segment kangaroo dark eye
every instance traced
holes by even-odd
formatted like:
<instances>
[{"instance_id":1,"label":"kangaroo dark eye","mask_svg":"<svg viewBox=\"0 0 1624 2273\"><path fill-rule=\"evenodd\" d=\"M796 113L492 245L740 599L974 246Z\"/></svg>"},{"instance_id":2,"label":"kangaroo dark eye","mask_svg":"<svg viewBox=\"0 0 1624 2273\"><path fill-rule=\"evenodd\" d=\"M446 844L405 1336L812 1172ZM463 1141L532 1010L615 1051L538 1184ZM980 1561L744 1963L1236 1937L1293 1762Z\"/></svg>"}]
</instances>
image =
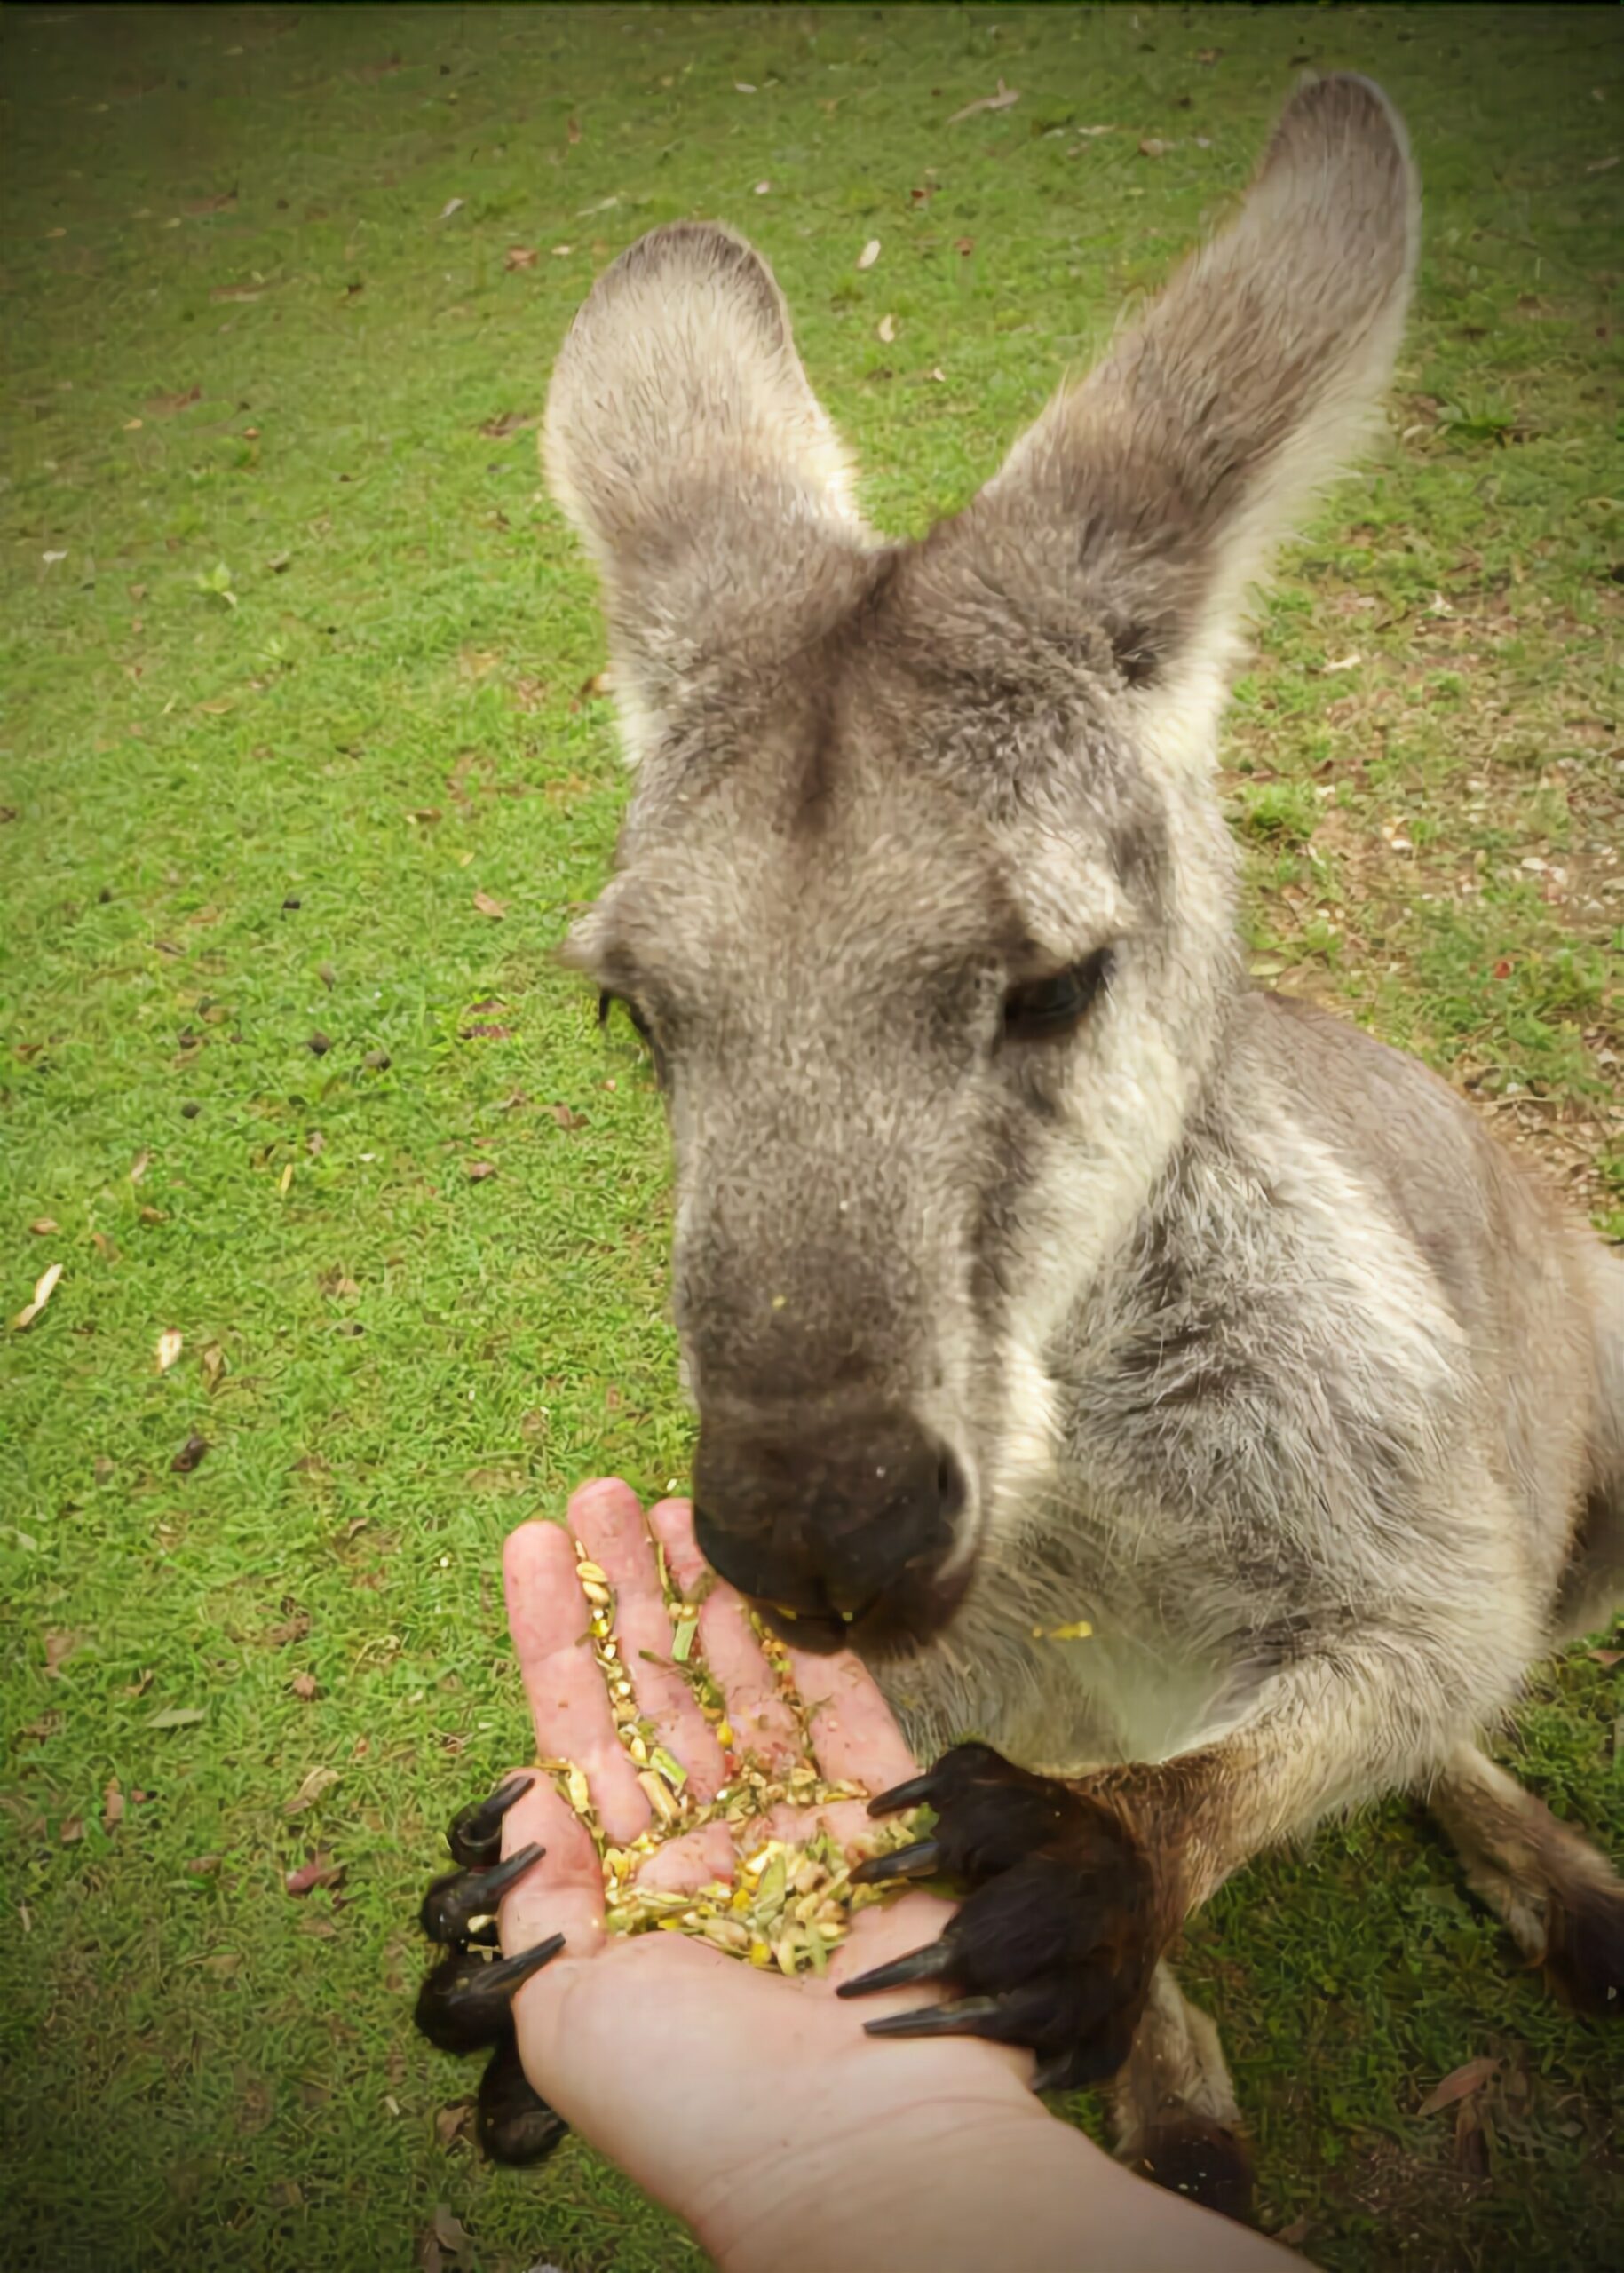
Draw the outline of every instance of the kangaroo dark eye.
<instances>
[{"instance_id":1,"label":"kangaroo dark eye","mask_svg":"<svg viewBox=\"0 0 1624 2273\"><path fill-rule=\"evenodd\" d=\"M1004 1002L1004 1031L1010 1038L1022 1040L1056 1039L1075 1029L1109 979L1113 962L1112 949L1103 948L1051 977L1019 985L1010 991Z\"/></svg>"}]
</instances>

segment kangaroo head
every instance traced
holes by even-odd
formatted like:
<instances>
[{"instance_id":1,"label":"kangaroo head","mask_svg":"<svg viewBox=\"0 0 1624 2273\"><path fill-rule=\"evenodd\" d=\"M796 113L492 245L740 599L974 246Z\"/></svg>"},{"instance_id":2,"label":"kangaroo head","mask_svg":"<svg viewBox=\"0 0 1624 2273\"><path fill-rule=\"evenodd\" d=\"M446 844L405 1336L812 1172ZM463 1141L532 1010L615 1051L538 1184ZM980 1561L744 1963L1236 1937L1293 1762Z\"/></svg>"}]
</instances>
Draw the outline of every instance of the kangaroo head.
<instances>
[{"instance_id":1,"label":"kangaroo head","mask_svg":"<svg viewBox=\"0 0 1624 2273\"><path fill-rule=\"evenodd\" d=\"M886 544L862 525L840 447L796 355L784 300L762 258L721 227L680 224L645 236L600 278L566 337L551 383L543 447L551 484L598 566L634 785L612 882L571 936L570 960L632 1011L655 1057L675 1143L675 1312L701 1428L694 1485L699 1539L713 1564L749 1596L793 1615L798 1641L913 1646L944 1625L1051 1453L1053 1335L1140 1217L1204 1081L1240 976L1232 929L1232 855L1212 780L1216 733L1246 590L1304 492L1345 453L1391 370L1416 244L1416 193L1402 127L1375 87L1345 76L1310 85L1287 106L1243 207L1085 380L1058 395L970 506L915 545Z\"/></svg>"}]
</instances>

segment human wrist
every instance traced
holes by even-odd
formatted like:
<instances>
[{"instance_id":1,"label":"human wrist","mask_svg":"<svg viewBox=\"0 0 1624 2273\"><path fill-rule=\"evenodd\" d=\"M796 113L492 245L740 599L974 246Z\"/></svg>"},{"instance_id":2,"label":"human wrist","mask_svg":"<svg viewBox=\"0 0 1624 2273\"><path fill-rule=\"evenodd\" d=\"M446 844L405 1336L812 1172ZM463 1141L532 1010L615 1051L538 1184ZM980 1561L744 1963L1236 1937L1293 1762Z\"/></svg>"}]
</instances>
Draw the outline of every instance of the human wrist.
<instances>
[{"instance_id":1,"label":"human wrist","mask_svg":"<svg viewBox=\"0 0 1624 2273\"><path fill-rule=\"evenodd\" d=\"M891 2104L859 2113L810 2142L804 2134L784 2140L782 2154L759 2162L760 2184L731 2185L693 2210L693 2229L724 2273L838 2273L871 2261L882 2241L888 2273L946 2273L985 2264L990 2244L1008 2245L1010 2211L1028 2182L1061 2176L1060 2166L1095 2151L1085 2139L1050 2118L1038 2100L1000 2095Z\"/></svg>"}]
</instances>

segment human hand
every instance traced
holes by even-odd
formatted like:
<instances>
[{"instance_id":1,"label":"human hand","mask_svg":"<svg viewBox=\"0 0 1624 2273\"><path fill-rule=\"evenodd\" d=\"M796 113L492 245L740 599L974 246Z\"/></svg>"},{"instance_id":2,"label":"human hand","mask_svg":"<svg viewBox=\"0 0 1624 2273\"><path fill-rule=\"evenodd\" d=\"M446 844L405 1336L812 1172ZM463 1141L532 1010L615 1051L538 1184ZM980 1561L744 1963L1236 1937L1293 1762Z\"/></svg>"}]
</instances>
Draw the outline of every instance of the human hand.
<instances>
[{"instance_id":1,"label":"human hand","mask_svg":"<svg viewBox=\"0 0 1624 2273\"><path fill-rule=\"evenodd\" d=\"M647 2190L689 2219L716 2255L734 2265L759 2253L781 2267L786 2235L816 2225L829 2245L831 2213L868 2241L899 2222L883 2164L857 2150L880 2124L896 2157L986 2153L1007 2126L1050 2123L1028 2090L1031 2055L960 2036L880 2044L865 2036L864 2021L922 2004L920 1986L850 2005L835 1995L841 1983L937 1939L953 1908L922 1892L856 1914L825 1976L784 1980L676 1932L606 1935L602 1868L587 1828L546 1777L540 1775L504 1814L503 1853L545 1849L500 1904L501 1944L507 1952L534 1952L561 1933L563 1946L512 1998L519 2052L529 2079L556 2110ZM638 1653L668 1657L671 1637L652 1542L661 1540L673 1577L690 1594L703 1572L686 1502L664 1501L645 1518L625 1485L598 1481L575 1493L565 1527L533 1522L511 1534L503 1555L509 1614L542 1756L566 1757L583 1770L606 1838L624 1846L651 1824L649 1803L617 1735L590 1643L570 1532L610 1576L626 1671L661 1742L685 1765L696 1800L709 1800L726 1778L721 1748L681 1675ZM822 1777L879 1792L914 1774L915 1767L872 1679L854 1657L790 1654ZM736 1593L717 1584L701 1608L698 1640L741 1745L785 1767L799 1756L799 1737ZM666 1890L691 1890L732 1874L736 1858L729 1827L720 1823L670 1839L644 1863L641 1876ZM844 1845L873 1828L860 1799L774 1811L762 1834L804 1841L822 1825Z\"/></svg>"}]
</instances>

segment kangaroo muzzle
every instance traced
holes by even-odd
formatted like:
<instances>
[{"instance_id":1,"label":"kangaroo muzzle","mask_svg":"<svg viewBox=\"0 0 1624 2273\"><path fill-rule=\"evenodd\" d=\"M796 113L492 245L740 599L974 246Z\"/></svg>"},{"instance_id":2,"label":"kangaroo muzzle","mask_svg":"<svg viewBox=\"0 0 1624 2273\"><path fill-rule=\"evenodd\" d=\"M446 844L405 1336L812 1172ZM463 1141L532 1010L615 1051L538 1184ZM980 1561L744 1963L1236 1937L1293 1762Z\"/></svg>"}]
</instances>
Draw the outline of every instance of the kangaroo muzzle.
<instances>
[{"instance_id":1,"label":"kangaroo muzzle","mask_svg":"<svg viewBox=\"0 0 1624 2273\"><path fill-rule=\"evenodd\" d=\"M788 1635L803 1647L834 1648L848 1641L847 1628L876 1610L900 1608L905 1598L927 1595L937 1572L952 1556L966 1495L963 1473L952 1452L904 1410L867 1406L798 1409L791 1415L701 1421L694 1492L696 1540L710 1565L741 1592L791 1620Z\"/></svg>"}]
</instances>

